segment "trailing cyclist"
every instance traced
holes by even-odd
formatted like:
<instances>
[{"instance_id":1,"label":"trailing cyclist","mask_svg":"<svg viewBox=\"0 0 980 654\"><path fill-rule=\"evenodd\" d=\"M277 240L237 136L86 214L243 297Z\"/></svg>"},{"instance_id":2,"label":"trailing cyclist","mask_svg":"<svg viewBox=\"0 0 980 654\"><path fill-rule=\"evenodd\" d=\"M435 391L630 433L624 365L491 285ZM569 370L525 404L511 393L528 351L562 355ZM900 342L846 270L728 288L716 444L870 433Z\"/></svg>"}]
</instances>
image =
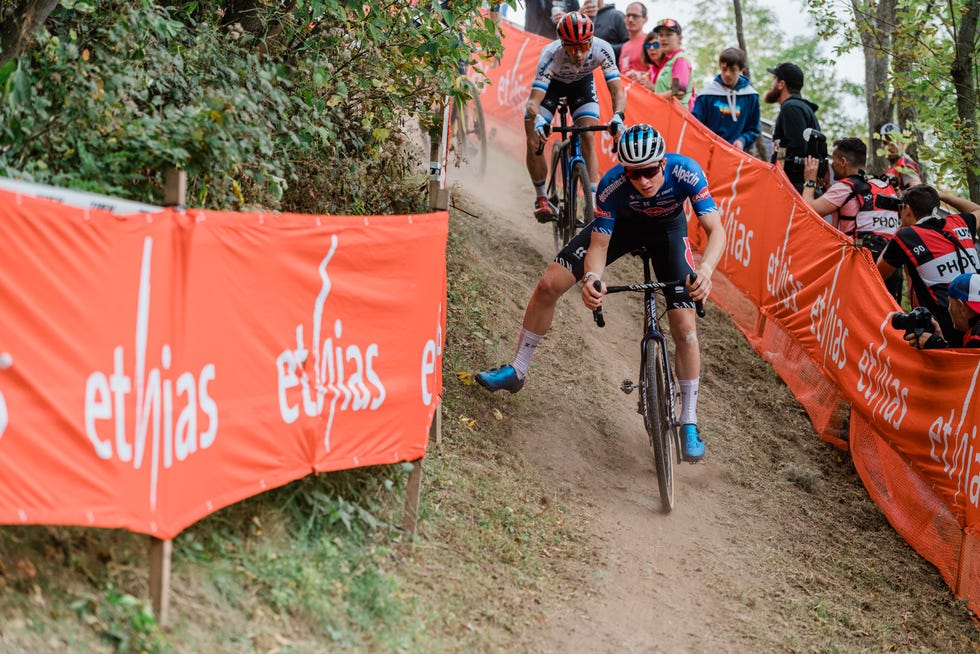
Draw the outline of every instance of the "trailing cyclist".
<instances>
[{"instance_id":1,"label":"trailing cyclist","mask_svg":"<svg viewBox=\"0 0 980 654\"><path fill-rule=\"evenodd\" d=\"M656 277L661 280L683 279L694 270L698 278L682 292L665 289L668 319L676 350L676 370L681 392L682 407L680 419L684 460L699 461L704 453L696 416L700 369L700 356L695 320L695 302L707 298L712 286L711 276L725 250L726 236L718 210L708 190L707 179L700 165L689 157L667 152L663 138L652 126L641 124L628 128L618 141L619 164L609 170L598 185L596 219L566 245L540 278L525 311L517 352L510 365L478 373L475 380L490 391L505 390L514 393L522 389L534 350L551 325L558 299L579 280L582 284L581 298L590 311L600 306L606 287L597 292L592 283L600 281L606 265L644 245L652 255ZM696 268L687 236L684 202L689 201L708 237L701 260Z\"/></svg>"},{"instance_id":2,"label":"trailing cyclist","mask_svg":"<svg viewBox=\"0 0 980 654\"><path fill-rule=\"evenodd\" d=\"M623 125L626 98L612 46L607 42L594 36L594 25L588 17L575 11L565 15L557 26L558 39L546 46L540 56L525 113L526 151L526 163L536 194L534 213L539 222L546 222L555 218L555 211L546 197L547 163L543 153L538 154L546 139L560 97L566 97L575 126L598 125L599 108L592 71L600 67L610 93L614 115L610 123L610 132L615 136ZM582 135L582 148L590 178L591 190L595 190L598 173L598 161L593 134L587 133Z\"/></svg>"}]
</instances>

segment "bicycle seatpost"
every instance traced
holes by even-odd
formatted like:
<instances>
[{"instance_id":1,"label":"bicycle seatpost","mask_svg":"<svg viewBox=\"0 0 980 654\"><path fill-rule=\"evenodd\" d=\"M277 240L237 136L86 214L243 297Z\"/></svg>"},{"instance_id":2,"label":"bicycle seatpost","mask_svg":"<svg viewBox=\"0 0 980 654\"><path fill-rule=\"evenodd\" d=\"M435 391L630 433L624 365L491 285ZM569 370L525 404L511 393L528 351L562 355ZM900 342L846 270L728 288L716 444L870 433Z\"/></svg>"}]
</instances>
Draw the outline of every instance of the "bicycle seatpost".
<instances>
[{"instance_id":1,"label":"bicycle seatpost","mask_svg":"<svg viewBox=\"0 0 980 654\"><path fill-rule=\"evenodd\" d=\"M593 311L594 320L598 327L602 328L605 324L604 318L601 305ZM597 280L593 282L593 286L597 291L601 292L601 282Z\"/></svg>"},{"instance_id":2,"label":"bicycle seatpost","mask_svg":"<svg viewBox=\"0 0 980 654\"><path fill-rule=\"evenodd\" d=\"M695 307L697 316L703 318L706 314L703 305L703 301L695 301ZM689 283L693 284L697 278L697 274L694 272L690 272L688 279Z\"/></svg>"}]
</instances>

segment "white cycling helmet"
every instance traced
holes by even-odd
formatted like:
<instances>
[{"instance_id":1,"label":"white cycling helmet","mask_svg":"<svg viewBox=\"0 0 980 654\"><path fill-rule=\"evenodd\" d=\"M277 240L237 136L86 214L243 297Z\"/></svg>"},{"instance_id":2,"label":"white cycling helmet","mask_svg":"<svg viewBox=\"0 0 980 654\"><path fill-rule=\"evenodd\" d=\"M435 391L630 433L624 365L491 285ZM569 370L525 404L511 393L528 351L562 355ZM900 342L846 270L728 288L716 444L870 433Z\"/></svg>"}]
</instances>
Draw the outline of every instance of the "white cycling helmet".
<instances>
[{"instance_id":1,"label":"white cycling helmet","mask_svg":"<svg viewBox=\"0 0 980 654\"><path fill-rule=\"evenodd\" d=\"M619 161L625 166L634 167L643 167L658 163L665 158L666 146L664 140L657 130L646 124L636 124L627 129L619 139L618 154Z\"/></svg>"}]
</instances>

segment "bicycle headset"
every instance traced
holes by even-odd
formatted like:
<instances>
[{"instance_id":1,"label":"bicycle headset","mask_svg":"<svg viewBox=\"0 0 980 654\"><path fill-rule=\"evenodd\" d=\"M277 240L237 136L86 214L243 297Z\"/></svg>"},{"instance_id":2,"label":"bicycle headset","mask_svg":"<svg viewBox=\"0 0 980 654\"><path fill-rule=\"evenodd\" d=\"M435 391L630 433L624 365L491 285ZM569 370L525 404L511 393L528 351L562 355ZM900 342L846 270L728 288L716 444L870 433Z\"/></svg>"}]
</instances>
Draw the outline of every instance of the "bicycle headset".
<instances>
[{"instance_id":1,"label":"bicycle headset","mask_svg":"<svg viewBox=\"0 0 980 654\"><path fill-rule=\"evenodd\" d=\"M642 167L657 163L664 159L666 152L666 146L664 140L657 130L646 124L637 124L627 129L621 137L619 142L618 155L620 162L624 165L632 167Z\"/></svg>"}]
</instances>

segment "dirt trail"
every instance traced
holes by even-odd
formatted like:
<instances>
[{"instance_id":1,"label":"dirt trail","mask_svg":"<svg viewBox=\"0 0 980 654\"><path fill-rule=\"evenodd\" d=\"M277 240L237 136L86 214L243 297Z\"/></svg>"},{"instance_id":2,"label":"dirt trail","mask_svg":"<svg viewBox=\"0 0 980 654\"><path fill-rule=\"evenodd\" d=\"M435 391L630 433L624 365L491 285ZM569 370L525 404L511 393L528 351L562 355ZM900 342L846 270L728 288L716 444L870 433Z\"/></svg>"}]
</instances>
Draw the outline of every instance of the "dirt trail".
<instances>
[{"instance_id":1,"label":"dirt trail","mask_svg":"<svg viewBox=\"0 0 980 654\"><path fill-rule=\"evenodd\" d=\"M635 395L625 396L617 389L624 378L636 379L640 318L638 298L622 295L606 300L607 327L599 331L573 291L560 302L555 325L538 349L525 388L518 396L494 395L490 401L517 418L513 440L588 526L595 539L594 560L587 565L569 563L564 595L551 601L548 622L529 649L545 652L738 652L878 649L884 645L934 647L925 633L936 626L937 617L923 614L921 626L909 617L935 610L964 634L973 630L963 614L940 604L953 602L939 576L896 535L868 498L845 456L819 441L787 389L748 346L724 313L712 304L700 326L703 363L699 419L709 447L705 461L676 469L676 508L669 516L660 512L656 479ZM493 151L486 181L460 180L453 202L488 225L485 264L506 270L514 285L513 304L501 308L501 330L513 332L490 357L509 362L525 303L540 272L554 254L550 227L536 224L530 216L532 193L522 162ZM626 258L614 264L608 273L622 282L640 275L639 265ZM512 251L530 246L540 258L511 262ZM948 634L935 651L958 651L960 641Z\"/></svg>"}]
</instances>

